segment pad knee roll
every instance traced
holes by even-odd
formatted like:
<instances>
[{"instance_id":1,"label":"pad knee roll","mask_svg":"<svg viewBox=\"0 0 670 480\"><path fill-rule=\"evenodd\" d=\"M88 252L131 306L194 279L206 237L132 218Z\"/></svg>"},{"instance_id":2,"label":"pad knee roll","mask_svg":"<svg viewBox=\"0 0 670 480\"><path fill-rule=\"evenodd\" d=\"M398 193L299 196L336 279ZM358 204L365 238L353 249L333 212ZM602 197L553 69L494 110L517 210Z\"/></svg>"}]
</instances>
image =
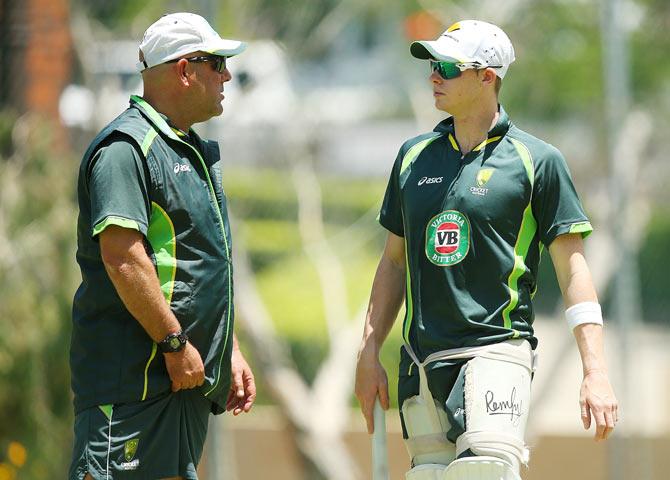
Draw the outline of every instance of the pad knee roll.
<instances>
[{"instance_id":1,"label":"pad knee roll","mask_svg":"<svg viewBox=\"0 0 670 480\"><path fill-rule=\"evenodd\" d=\"M483 457L468 457L455 460L448 466L437 464L427 464L416 466L406 473L405 480L521 480L519 476L511 465L507 462L496 457L481 456Z\"/></svg>"},{"instance_id":2,"label":"pad knee roll","mask_svg":"<svg viewBox=\"0 0 670 480\"><path fill-rule=\"evenodd\" d=\"M514 468L507 462L496 457L480 456L482 457L467 457L456 460L448 466L441 477L436 477L440 480L522 480L516 472Z\"/></svg>"},{"instance_id":3,"label":"pad knee roll","mask_svg":"<svg viewBox=\"0 0 670 480\"><path fill-rule=\"evenodd\" d=\"M444 474L447 468L446 465L440 464L422 464L414 467L406 473L405 478L407 480L444 480Z\"/></svg>"}]
</instances>

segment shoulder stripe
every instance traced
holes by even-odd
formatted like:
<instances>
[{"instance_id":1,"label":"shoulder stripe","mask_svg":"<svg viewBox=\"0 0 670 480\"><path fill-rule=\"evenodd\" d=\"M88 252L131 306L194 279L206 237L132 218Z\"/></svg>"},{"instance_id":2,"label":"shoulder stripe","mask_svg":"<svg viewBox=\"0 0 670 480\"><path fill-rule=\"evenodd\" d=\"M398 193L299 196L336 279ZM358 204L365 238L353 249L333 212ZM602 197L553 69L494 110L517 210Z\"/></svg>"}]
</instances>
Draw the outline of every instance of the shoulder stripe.
<instances>
[{"instance_id":1,"label":"shoulder stripe","mask_svg":"<svg viewBox=\"0 0 670 480\"><path fill-rule=\"evenodd\" d=\"M527 146L523 143L517 139L511 138L511 140L525 167L531 186L532 188L534 185L534 166L530 152Z\"/></svg>"},{"instance_id":2,"label":"shoulder stripe","mask_svg":"<svg viewBox=\"0 0 670 480\"><path fill-rule=\"evenodd\" d=\"M407 152L404 157L401 165L400 174L402 174L416 159L423 149L424 149L437 138L442 135L436 132L433 136L423 140L412 146Z\"/></svg>"},{"instance_id":3,"label":"shoulder stripe","mask_svg":"<svg viewBox=\"0 0 670 480\"><path fill-rule=\"evenodd\" d=\"M510 297L509 302L502 313L505 328L512 329L512 324L510 314L517 306L519 301L518 279L529 269L525 263L532 240L537 232L537 223L532 211L532 201L534 181L534 168L530 152L526 146L521 142L515 139L511 139L522 161L527 174L531 187L531 192L527 206L524 210L522 219L513 252L514 260L512 271L509 276L507 284Z\"/></svg>"},{"instance_id":4,"label":"shoulder stripe","mask_svg":"<svg viewBox=\"0 0 670 480\"><path fill-rule=\"evenodd\" d=\"M167 123L153 107L141 97L135 95L131 95L131 100L140 107L145 114L153 122L155 126L159 128L165 135L174 140L178 140L177 136L171 129Z\"/></svg>"},{"instance_id":5,"label":"shoulder stripe","mask_svg":"<svg viewBox=\"0 0 670 480\"><path fill-rule=\"evenodd\" d=\"M406 235L405 240L406 280L406 316L404 323L403 334L405 341L409 343L409 331L411 326L413 313L413 304L411 286L411 278L409 264L408 253L410 246L408 245L409 240ZM421 141L412 146L405 155L402 162L399 177L402 176L403 172L411 165L425 148L443 134L435 133L432 136ZM404 212L403 214L403 225L404 223Z\"/></svg>"},{"instance_id":6,"label":"shoulder stripe","mask_svg":"<svg viewBox=\"0 0 670 480\"><path fill-rule=\"evenodd\" d=\"M141 145L141 150L145 158L154 140L158 134L157 131L152 128L147 132L147 133Z\"/></svg>"}]
</instances>

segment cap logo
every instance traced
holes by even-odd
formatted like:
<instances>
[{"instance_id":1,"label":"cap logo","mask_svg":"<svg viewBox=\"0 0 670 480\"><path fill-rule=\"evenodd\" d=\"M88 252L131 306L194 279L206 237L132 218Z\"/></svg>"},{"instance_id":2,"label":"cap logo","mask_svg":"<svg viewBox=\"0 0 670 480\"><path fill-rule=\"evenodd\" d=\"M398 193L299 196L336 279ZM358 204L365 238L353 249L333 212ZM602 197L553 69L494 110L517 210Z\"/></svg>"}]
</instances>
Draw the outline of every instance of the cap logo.
<instances>
[{"instance_id":1,"label":"cap logo","mask_svg":"<svg viewBox=\"0 0 670 480\"><path fill-rule=\"evenodd\" d=\"M460 22L456 22L447 29L447 32L451 32L457 30L458 30L462 27L460 27Z\"/></svg>"},{"instance_id":2,"label":"cap logo","mask_svg":"<svg viewBox=\"0 0 670 480\"><path fill-rule=\"evenodd\" d=\"M466 216L459 212L454 210L447 210L437 215L430 220L426 229L426 243L425 250L427 258L434 264L440 266L452 266L462 261L466 256L469 250L470 238L470 225Z\"/></svg>"}]
</instances>

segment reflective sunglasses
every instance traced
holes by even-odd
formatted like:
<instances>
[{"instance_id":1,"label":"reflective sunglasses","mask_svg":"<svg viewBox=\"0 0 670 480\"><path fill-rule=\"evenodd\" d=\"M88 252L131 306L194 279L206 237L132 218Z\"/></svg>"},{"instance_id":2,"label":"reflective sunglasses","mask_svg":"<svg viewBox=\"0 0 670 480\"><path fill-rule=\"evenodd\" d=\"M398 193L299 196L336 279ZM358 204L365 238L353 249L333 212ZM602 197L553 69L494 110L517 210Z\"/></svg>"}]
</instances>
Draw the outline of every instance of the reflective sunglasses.
<instances>
[{"instance_id":1,"label":"reflective sunglasses","mask_svg":"<svg viewBox=\"0 0 670 480\"><path fill-rule=\"evenodd\" d=\"M497 68L502 68L502 66L492 65L482 65L478 62L464 63L458 63L430 60L430 65L431 73L436 72L445 80L456 78L460 76L462 72L468 69Z\"/></svg>"},{"instance_id":2,"label":"reflective sunglasses","mask_svg":"<svg viewBox=\"0 0 670 480\"><path fill-rule=\"evenodd\" d=\"M227 69L226 60L227 57L223 56L213 55L209 55L207 56L185 57L174 59L164 63L175 63L182 59L195 63L211 63L212 67L217 73L222 73Z\"/></svg>"}]
</instances>

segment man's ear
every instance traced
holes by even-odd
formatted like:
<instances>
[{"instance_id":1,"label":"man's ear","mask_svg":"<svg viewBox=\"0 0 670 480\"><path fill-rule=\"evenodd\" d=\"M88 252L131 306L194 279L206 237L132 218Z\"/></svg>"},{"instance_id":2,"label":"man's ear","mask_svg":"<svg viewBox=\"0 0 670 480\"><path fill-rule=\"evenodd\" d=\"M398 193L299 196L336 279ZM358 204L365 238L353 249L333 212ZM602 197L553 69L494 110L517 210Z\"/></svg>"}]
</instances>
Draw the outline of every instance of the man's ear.
<instances>
[{"instance_id":1,"label":"man's ear","mask_svg":"<svg viewBox=\"0 0 670 480\"><path fill-rule=\"evenodd\" d=\"M189 62L185 59L180 59L175 65L177 75L178 75L179 82L182 86L186 87L190 86L190 82L189 73L187 68Z\"/></svg>"},{"instance_id":2,"label":"man's ear","mask_svg":"<svg viewBox=\"0 0 670 480\"><path fill-rule=\"evenodd\" d=\"M481 78L483 83L488 84L495 84L497 76L494 70L490 68L487 68L483 70L483 74Z\"/></svg>"}]
</instances>

